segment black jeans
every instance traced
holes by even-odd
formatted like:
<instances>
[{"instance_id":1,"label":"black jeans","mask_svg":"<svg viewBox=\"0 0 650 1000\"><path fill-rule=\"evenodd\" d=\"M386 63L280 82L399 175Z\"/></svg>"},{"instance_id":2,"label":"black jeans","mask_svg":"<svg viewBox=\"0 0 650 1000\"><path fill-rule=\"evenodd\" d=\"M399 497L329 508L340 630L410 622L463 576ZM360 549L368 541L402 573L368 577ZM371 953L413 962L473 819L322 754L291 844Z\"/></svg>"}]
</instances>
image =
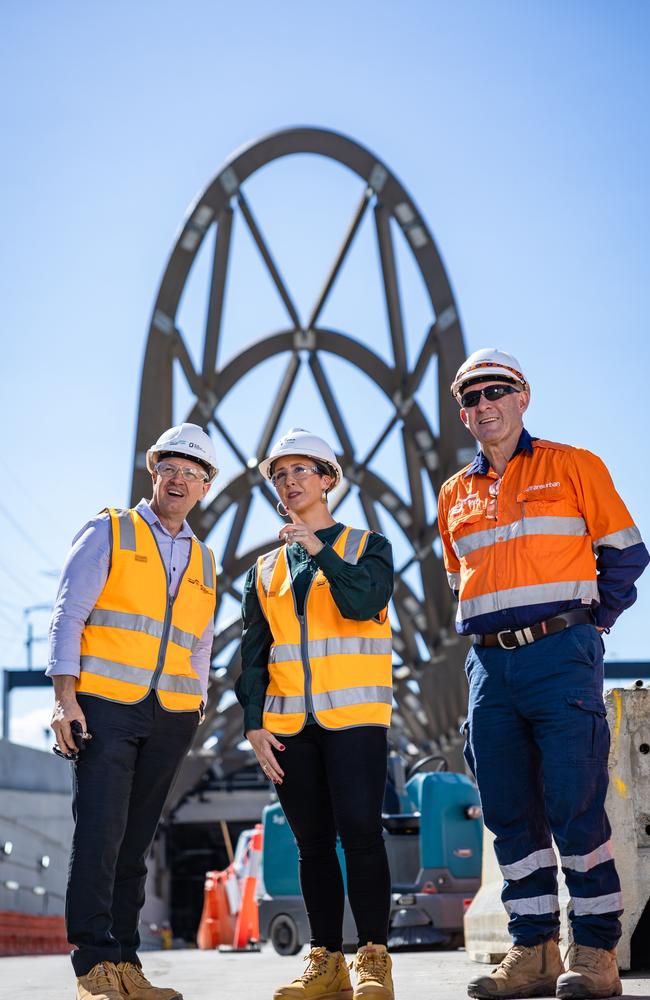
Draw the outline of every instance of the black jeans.
<instances>
[{"instance_id":1,"label":"black jeans","mask_svg":"<svg viewBox=\"0 0 650 1000\"><path fill-rule=\"evenodd\" d=\"M86 975L94 965L102 961L138 963L137 951L140 941L138 929L139 914L143 905L146 876L145 859L170 788L182 760L188 750L198 724L199 712L168 712L162 708L155 693L150 693L143 701L130 706L86 695L77 696L92 737L73 766L73 813L75 821L66 899L66 923L69 943L78 946L71 956L76 976Z\"/></svg>"},{"instance_id":2,"label":"black jeans","mask_svg":"<svg viewBox=\"0 0 650 1000\"><path fill-rule=\"evenodd\" d=\"M390 909L390 876L383 836L381 816L387 769L387 729L371 725L332 732L312 723L295 736L279 737L287 749L276 753L284 773L283 783L275 788L298 845L301 887L310 923L312 946L323 946L332 951L342 951L342 928L344 908L344 887L336 850L336 835L340 835L346 861L348 897L355 920L360 946L369 943L386 944Z\"/></svg>"}]
</instances>

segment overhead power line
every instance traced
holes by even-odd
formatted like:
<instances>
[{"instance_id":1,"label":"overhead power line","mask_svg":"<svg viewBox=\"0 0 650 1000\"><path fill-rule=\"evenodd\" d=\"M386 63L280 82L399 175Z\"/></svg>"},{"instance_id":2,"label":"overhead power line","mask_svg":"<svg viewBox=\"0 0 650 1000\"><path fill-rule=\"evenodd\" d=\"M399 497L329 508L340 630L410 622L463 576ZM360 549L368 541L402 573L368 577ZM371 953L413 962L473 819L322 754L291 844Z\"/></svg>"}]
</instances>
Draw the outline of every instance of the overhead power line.
<instances>
[{"instance_id":1,"label":"overhead power line","mask_svg":"<svg viewBox=\"0 0 650 1000\"><path fill-rule=\"evenodd\" d=\"M50 566L54 566L57 561L52 559L50 555L46 553L36 540L30 534L0 502L0 511L21 536L28 545Z\"/></svg>"}]
</instances>

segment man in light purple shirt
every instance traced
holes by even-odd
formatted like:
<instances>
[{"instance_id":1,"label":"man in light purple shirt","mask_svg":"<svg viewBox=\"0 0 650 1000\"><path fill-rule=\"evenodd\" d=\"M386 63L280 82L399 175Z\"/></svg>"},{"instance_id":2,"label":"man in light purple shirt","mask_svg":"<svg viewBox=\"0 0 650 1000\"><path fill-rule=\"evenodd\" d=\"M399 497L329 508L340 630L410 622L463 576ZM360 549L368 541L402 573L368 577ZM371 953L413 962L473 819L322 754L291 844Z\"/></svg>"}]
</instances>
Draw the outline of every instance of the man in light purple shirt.
<instances>
[{"instance_id":1,"label":"man in light purple shirt","mask_svg":"<svg viewBox=\"0 0 650 1000\"><path fill-rule=\"evenodd\" d=\"M111 552L111 535L110 520L107 514L100 514L87 523L75 537L62 572L49 633L50 649L46 675L53 677L59 675L78 677L80 670L80 645L83 628L103 589L108 576ZM142 499L135 508L152 528L168 575L170 596L175 596L180 578L189 560L191 539L195 535L185 520L175 536L166 528L147 500ZM200 680L204 704L206 703L211 651L214 629L212 620L206 628L200 641L191 654L191 663Z\"/></svg>"},{"instance_id":2,"label":"man in light purple shirt","mask_svg":"<svg viewBox=\"0 0 650 1000\"><path fill-rule=\"evenodd\" d=\"M89 521L75 538L63 571L51 624L48 674L53 680L55 700L52 723L59 753L73 762L73 811L75 822L66 899L67 938L75 948L71 956L77 979L77 1000L183 1000L176 989L154 987L144 976L137 952L140 942L137 924L144 901L147 855L171 784L191 744L206 703L216 597L216 574L213 554L193 533L185 518L208 491L218 471L212 440L199 426L186 423L166 430L147 453L147 466L152 475L153 499L140 501L133 510L105 512Z\"/></svg>"}]
</instances>

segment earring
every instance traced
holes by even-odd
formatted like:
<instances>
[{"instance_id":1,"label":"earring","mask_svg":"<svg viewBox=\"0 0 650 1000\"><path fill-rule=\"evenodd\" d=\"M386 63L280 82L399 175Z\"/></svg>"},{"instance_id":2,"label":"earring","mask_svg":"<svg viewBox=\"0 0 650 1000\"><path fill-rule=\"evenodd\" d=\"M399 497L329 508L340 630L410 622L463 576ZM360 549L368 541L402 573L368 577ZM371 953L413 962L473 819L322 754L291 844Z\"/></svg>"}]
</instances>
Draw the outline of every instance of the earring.
<instances>
[{"instance_id":1,"label":"earring","mask_svg":"<svg viewBox=\"0 0 650 1000\"><path fill-rule=\"evenodd\" d=\"M321 501L323 504L327 504L327 494L326 490L322 490L321 497Z\"/></svg>"},{"instance_id":2,"label":"earring","mask_svg":"<svg viewBox=\"0 0 650 1000\"><path fill-rule=\"evenodd\" d=\"M279 501L276 506L276 510L281 517L286 518L290 516L288 512L282 501Z\"/></svg>"}]
</instances>

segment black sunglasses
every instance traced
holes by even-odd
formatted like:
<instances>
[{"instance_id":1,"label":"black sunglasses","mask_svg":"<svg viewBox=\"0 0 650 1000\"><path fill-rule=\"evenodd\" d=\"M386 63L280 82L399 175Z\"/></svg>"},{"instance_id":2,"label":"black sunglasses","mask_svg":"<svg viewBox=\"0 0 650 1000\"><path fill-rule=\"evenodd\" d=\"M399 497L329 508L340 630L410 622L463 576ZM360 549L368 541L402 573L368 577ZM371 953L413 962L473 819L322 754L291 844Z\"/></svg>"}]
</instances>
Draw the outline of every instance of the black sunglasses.
<instances>
[{"instance_id":1,"label":"black sunglasses","mask_svg":"<svg viewBox=\"0 0 650 1000\"><path fill-rule=\"evenodd\" d=\"M478 390L471 390L461 396L461 404L463 408L472 408L478 405L481 396L484 396L489 402L493 402L508 394L518 393L522 391L509 384L494 384Z\"/></svg>"}]
</instances>

